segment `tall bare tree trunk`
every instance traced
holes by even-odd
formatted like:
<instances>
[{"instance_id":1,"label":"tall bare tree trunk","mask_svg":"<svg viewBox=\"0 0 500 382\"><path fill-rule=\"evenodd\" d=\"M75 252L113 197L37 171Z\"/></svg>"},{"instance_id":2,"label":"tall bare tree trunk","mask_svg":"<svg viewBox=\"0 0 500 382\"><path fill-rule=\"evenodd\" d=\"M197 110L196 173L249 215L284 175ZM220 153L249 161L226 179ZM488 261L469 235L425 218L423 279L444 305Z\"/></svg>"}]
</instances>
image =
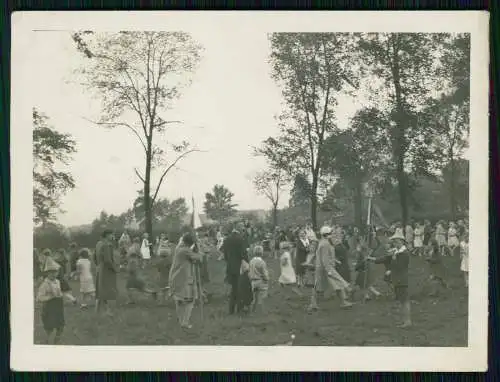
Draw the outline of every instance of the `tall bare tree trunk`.
<instances>
[{"instance_id":1,"label":"tall bare tree trunk","mask_svg":"<svg viewBox=\"0 0 500 382\"><path fill-rule=\"evenodd\" d=\"M400 154L400 156L397 160L397 174L399 197L402 216L402 222L403 226L406 226L408 219L408 200L407 189L406 174L404 170L403 159Z\"/></svg>"},{"instance_id":2,"label":"tall bare tree trunk","mask_svg":"<svg viewBox=\"0 0 500 382\"><path fill-rule=\"evenodd\" d=\"M317 174L313 174L312 186L311 193L310 198L311 196L311 221L314 231L317 231L318 227L317 216L317 196L318 180L318 176Z\"/></svg>"},{"instance_id":3,"label":"tall bare tree trunk","mask_svg":"<svg viewBox=\"0 0 500 382\"><path fill-rule=\"evenodd\" d=\"M145 221L145 229L149 236L149 242L152 243L154 239L152 233L152 203L150 190L151 188L151 171L152 149L152 139L148 139L147 151L146 156L146 163L144 189L144 199Z\"/></svg>"},{"instance_id":4,"label":"tall bare tree trunk","mask_svg":"<svg viewBox=\"0 0 500 382\"><path fill-rule=\"evenodd\" d=\"M272 215L273 227L274 229L278 224L278 209L277 204L274 204L273 207Z\"/></svg>"},{"instance_id":5,"label":"tall bare tree trunk","mask_svg":"<svg viewBox=\"0 0 500 382\"><path fill-rule=\"evenodd\" d=\"M397 35L392 36L392 63L391 68L395 92L396 106L397 125L394 139L396 147L393 150L397 166L396 166L399 196L401 209L403 226L406 226L408 219L408 213L407 188L406 175L404 169L404 163L406 147L405 136L405 131L407 122L406 118L405 107L402 95L400 73L399 50L399 39Z\"/></svg>"}]
</instances>

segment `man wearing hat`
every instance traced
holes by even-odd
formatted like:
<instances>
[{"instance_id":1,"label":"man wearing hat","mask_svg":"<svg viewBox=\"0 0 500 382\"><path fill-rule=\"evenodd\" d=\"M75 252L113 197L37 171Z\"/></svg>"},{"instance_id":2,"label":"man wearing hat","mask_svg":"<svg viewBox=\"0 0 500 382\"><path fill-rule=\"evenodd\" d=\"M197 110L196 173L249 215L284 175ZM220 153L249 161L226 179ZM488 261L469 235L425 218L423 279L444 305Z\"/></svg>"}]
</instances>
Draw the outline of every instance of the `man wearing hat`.
<instances>
[{"instance_id":1,"label":"man wearing hat","mask_svg":"<svg viewBox=\"0 0 500 382\"><path fill-rule=\"evenodd\" d=\"M347 292L349 285L339 274L336 269L337 262L335 256L335 250L329 240L332 234L332 229L328 226L323 226L320 231L321 238L319 242L316 254L315 287L314 286L309 310L317 310L316 289L324 283L330 285L335 291L341 299L341 307L345 308L353 306L353 304L347 300Z\"/></svg>"},{"instance_id":2,"label":"man wearing hat","mask_svg":"<svg viewBox=\"0 0 500 382\"><path fill-rule=\"evenodd\" d=\"M224 254L224 258L226 262L226 282L230 285L229 314L234 314L236 309L239 314L242 307L238 304L239 299L238 290L241 265L243 260L248 263L247 247L246 243L241 234L238 226L235 226L229 236L225 240L221 249Z\"/></svg>"},{"instance_id":3,"label":"man wearing hat","mask_svg":"<svg viewBox=\"0 0 500 382\"><path fill-rule=\"evenodd\" d=\"M408 327L412 325L410 307L410 301L408 291L409 278L408 274L410 254L405 244L405 238L402 232L396 232L389 240L394 247L388 256L380 257L382 258L369 257L366 259L379 263L385 263L389 265L391 281L393 286L397 301L401 304L402 320L402 325L399 327Z\"/></svg>"}]
</instances>

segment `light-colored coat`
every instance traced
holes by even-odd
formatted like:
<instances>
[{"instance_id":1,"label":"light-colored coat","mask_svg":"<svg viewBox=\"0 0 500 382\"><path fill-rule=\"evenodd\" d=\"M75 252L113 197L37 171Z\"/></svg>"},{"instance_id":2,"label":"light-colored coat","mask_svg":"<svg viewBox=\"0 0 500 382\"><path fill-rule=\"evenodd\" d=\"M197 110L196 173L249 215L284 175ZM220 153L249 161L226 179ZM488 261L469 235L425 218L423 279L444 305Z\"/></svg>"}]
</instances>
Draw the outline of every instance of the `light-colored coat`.
<instances>
[{"instance_id":1,"label":"light-colored coat","mask_svg":"<svg viewBox=\"0 0 500 382\"><path fill-rule=\"evenodd\" d=\"M348 287L348 283L340 276L336 269L336 265L335 250L328 240L324 238L320 240L316 253L316 269L315 273L316 283L320 290L325 290L327 284L331 285L336 290L344 289Z\"/></svg>"},{"instance_id":2,"label":"light-colored coat","mask_svg":"<svg viewBox=\"0 0 500 382\"><path fill-rule=\"evenodd\" d=\"M201 255L193 252L191 249L183 245L179 245L175 251L169 277L169 282L170 292L175 299L188 301L197 299L199 294L198 292L195 261L201 261Z\"/></svg>"}]
</instances>

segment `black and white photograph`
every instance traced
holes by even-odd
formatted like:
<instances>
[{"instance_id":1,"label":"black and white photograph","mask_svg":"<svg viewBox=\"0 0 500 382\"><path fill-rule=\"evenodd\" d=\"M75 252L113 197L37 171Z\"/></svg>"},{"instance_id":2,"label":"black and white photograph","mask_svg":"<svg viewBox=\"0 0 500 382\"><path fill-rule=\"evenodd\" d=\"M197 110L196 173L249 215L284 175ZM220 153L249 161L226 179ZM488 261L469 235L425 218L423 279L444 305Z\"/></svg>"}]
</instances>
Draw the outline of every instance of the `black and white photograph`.
<instances>
[{"instance_id":1,"label":"black and white photograph","mask_svg":"<svg viewBox=\"0 0 500 382\"><path fill-rule=\"evenodd\" d=\"M486 370L488 297L488 13L480 12L115 12L34 12L13 14L11 135L12 159L11 268L12 366L18 370L318 370L475 371Z\"/></svg>"}]
</instances>

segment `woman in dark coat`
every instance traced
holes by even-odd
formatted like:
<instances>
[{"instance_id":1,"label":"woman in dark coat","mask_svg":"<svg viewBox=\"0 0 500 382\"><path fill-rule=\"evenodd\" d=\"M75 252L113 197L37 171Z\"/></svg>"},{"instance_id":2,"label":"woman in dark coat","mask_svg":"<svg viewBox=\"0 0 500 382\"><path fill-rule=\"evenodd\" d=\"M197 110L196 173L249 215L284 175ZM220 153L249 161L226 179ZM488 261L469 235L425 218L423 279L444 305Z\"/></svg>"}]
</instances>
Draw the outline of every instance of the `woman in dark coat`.
<instances>
[{"instance_id":1,"label":"woman in dark coat","mask_svg":"<svg viewBox=\"0 0 500 382\"><path fill-rule=\"evenodd\" d=\"M307 259L307 256L309 252L309 247L310 245L307 239L305 231L301 230L299 233L298 238L296 242L295 270L297 277L298 286L300 287L304 286L304 278L306 269L304 265Z\"/></svg>"},{"instance_id":2,"label":"woman in dark coat","mask_svg":"<svg viewBox=\"0 0 500 382\"><path fill-rule=\"evenodd\" d=\"M338 273L342 276L346 282L351 283L351 273L348 256L349 255L348 242L344 239L335 245L335 254L338 264L336 268Z\"/></svg>"},{"instance_id":3,"label":"woman in dark coat","mask_svg":"<svg viewBox=\"0 0 500 382\"><path fill-rule=\"evenodd\" d=\"M117 297L117 274L119 270L114 258L114 250L112 242L113 233L109 230L105 230L102 235L102 240L97 244L96 249L97 272L96 283L96 293L97 301L96 310L98 310L104 305L106 308L106 313L111 315L111 311L109 310L108 301L114 301Z\"/></svg>"}]
</instances>

